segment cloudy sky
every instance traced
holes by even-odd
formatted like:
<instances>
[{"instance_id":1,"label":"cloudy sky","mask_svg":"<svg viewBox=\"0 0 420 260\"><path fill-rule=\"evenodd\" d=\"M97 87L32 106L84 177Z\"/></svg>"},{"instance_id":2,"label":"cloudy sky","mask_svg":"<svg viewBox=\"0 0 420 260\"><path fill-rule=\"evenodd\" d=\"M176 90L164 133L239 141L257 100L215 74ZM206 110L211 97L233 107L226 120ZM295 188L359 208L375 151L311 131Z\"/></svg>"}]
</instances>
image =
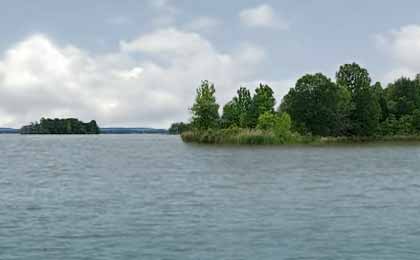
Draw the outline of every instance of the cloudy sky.
<instances>
[{"instance_id":1,"label":"cloudy sky","mask_svg":"<svg viewBox=\"0 0 420 260\"><path fill-rule=\"evenodd\" d=\"M68 1L46 0L31 1L21 0L5 0L0 2L0 127L17 127L41 117L77 117L85 120L96 119L101 126L134 126L167 127L174 121L184 121L189 119L188 107L192 104L196 88L204 78L216 83L218 102L225 103L241 85L254 89L259 81L271 84L279 100L293 85L297 78L306 73L322 72L332 77L340 64L355 61L368 68L373 79L387 83L400 76L412 76L420 71L420 2L416 0L386 1L382 0L268 0L264 1L246 0L212 1L190 0L76 0Z\"/></svg>"}]
</instances>

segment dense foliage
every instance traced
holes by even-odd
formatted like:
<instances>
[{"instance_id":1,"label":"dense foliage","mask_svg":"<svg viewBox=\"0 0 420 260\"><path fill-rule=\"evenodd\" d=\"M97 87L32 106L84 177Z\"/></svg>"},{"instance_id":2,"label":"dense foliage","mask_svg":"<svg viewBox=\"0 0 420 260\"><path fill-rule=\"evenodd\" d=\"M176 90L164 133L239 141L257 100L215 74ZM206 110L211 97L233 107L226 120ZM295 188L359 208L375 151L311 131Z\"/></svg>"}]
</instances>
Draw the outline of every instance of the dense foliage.
<instances>
[{"instance_id":1,"label":"dense foliage","mask_svg":"<svg viewBox=\"0 0 420 260\"><path fill-rule=\"evenodd\" d=\"M289 94L285 96L279 110L284 111L290 114L293 118L293 124L295 129L300 132L305 134L309 133L322 136L335 136L343 134L347 131L346 118L348 108L350 101L350 94L346 89L337 85L324 75L319 73L314 75L306 75L297 81L295 88L290 90Z\"/></svg>"},{"instance_id":2,"label":"dense foliage","mask_svg":"<svg viewBox=\"0 0 420 260\"><path fill-rule=\"evenodd\" d=\"M245 144L280 144L296 142L302 136L292 131L292 121L290 117L287 113L277 113L275 110L276 101L274 97L274 91L267 85L261 84L255 91L254 95L247 89L242 87L237 91L237 95L223 107L223 115L219 117L218 110L219 106L216 102L214 85L206 81L204 81L197 91L197 96L194 104L192 108L193 115L189 131L181 133L184 141L194 141L204 143L222 143ZM178 123L173 125L174 129L181 124Z\"/></svg>"},{"instance_id":3,"label":"dense foliage","mask_svg":"<svg viewBox=\"0 0 420 260\"><path fill-rule=\"evenodd\" d=\"M228 127L234 125L238 126L242 128L247 128L251 127L251 119L252 113L251 115L252 109L251 111L252 105L252 97L250 92L248 89L241 87L237 92L237 96L232 99L233 100L229 102L223 107L222 123L222 127Z\"/></svg>"},{"instance_id":4,"label":"dense foliage","mask_svg":"<svg viewBox=\"0 0 420 260\"><path fill-rule=\"evenodd\" d=\"M32 123L30 125L22 127L20 131L21 134L99 134L100 130L95 120L93 120L88 123L84 123L78 120L73 118L65 119L54 119L42 118L38 124L38 122Z\"/></svg>"},{"instance_id":5,"label":"dense foliage","mask_svg":"<svg viewBox=\"0 0 420 260\"><path fill-rule=\"evenodd\" d=\"M196 101L192 108L193 115L191 124L183 136L183 140L216 143L290 143L306 141L314 137L329 137L329 140L364 140L368 139L387 140L391 137L420 136L420 75L415 79L401 78L390 84L384 89L379 82L373 84L368 71L356 63L342 65L338 70L335 81L320 73L305 75L298 80L295 85L283 99L277 110L275 109L276 101L274 97L274 91L267 85L260 85L255 91L253 96L247 88L242 87L237 91L237 95L223 107L223 112L220 118L218 111L219 106L216 102L214 85L205 80L197 91ZM401 138L409 141L414 138Z\"/></svg>"}]
</instances>

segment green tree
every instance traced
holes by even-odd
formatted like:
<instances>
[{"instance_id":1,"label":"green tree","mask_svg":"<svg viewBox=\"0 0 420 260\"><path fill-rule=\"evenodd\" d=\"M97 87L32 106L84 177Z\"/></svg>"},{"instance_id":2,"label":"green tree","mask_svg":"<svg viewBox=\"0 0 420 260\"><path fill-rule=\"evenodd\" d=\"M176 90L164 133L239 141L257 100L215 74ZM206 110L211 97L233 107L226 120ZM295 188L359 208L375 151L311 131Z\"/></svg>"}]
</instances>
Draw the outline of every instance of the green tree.
<instances>
[{"instance_id":1,"label":"green tree","mask_svg":"<svg viewBox=\"0 0 420 260\"><path fill-rule=\"evenodd\" d=\"M277 139L281 143L291 143L293 136L293 134L291 130L292 122L290 115L287 113L276 114L268 112L266 112L260 116L258 120L257 129L265 131L272 131Z\"/></svg>"},{"instance_id":2,"label":"green tree","mask_svg":"<svg viewBox=\"0 0 420 260\"><path fill-rule=\"evenodd\" d=\"M276 136L276 137L280 139L282 143L289 143L292 139L293 134L292 133L291 129L292 125L292 121L291 116L287 113L281 113L278 119L274 128L274 132Z\"/></svg>"},{"instance_id":3,"label":"green tree","mask_svg":"<svg viewBox=\"0 0 420 260\"><path fill-rule=\"evenodd\" d=\"M355 63L342 65L336 75L338 85L347 88L351 94L351 107L349 121L350 119L350 134L360 136L370 136L375 134L378 128L381 115L381 108L375 90L371 85L371 79L367 70Z\"/></svg>"},{"instance_id":4,"label":"green tree","mask_svg":"<svg viewBox=\"0 0 420 260\"><path fill-rule=\"evenodd\" d=\"M88 128L87 133L90 134L100 134L100 129L95 120L93 120L89 122L86 126Z\"/></svg>"},{"instance_id":5,"label":"green tree","mask_svg":"<svg viewBox=\"0 0 420 260\"><path fill-rule=\"evenodd\" d=\"M398 119L392 114L385 120L385 121L381 123L380 128L380 133L385 136L402 135L411 135L416 133L417 132L415 119L414 116L409 115L405 115Z\"/></svg>"},{"instance_id":6,"label":"green tree","mask_svg":"<svg viewBox=\"0 0 420 260\"><path fill-rule=\"evenodd\" d=\"M262 84L260 84L260 85L255 91L255 95L253 96L252 103L250 107L250 116L249 125L251 128L255 128L258 122L258 118L263 114L267 112L272 113L276 112L275 111L274 106L275 108L276 101L274 97L274 92L271 88L270 86Z\"/></svg>"},{"instance_id":7,"label":"green tree","mask_svg":"<svg viewBox=\"0 0 420 260\"><path fill-rule=\"evenodd\" d=\"M241 87L237 92L237 96L233 98L233 99L224 106L223 110L222 121L225 128L236 125L242 128L248 128L250 125L250 117L252 101L251 95L249 90L243 87Z\"/></svg>"},{"instance_id":8,"label":"green tree","mask_svg":"<svg viewBox=\"0 0 420 260\"><path fill-rule=\"evenodd\" d=\"M381 116L381 110L380 105L375 94L371 88L365 88L357 92L358 93L353 96L354 108L351 112L350 121L351 119L351 129L352 133L358 136L371 136L375 134L378 129Z\"/></svg>"},{"instance_id":9,"label":"green tree","mask_svg":"<svg viewBox=\"0 0 420 260\"><path fill-rule=\"evenodd\" d=\"M191 109L192 113L192 123L191 121L193 127L201 130L213 128L217 128L219 124L219 114L218 112L219 106L216 102L215 91L214 85L207 81L203 81L201 85L197 90L197 94L193 105Z\"/></svg>"},{"instance_id":10,"label":"green tree","mask_svg":"<svg viewBox=\"0 0 420 260\"><path fill-rule=\"evenodd\" d=\"M388 101L389 113L396 115L397 119L405 115L411 115L416 109L420 109L420 83L419 79L413 80L404 77L397 80L393 83L389 85L385 92L386 97Z\"/></svg>"},{"instance_id":11,"label":"green tree","mask_svg":"<svg viewBox=\"0 0 420 260\"><path fill-rule=\"evenodd\" d=\"M342 65L336 75L337 84L341 86L345 86L353 94L362 89L369 87L371 83L371 79L367 70L361 67L357 63L348 64Z\"/></svg>"},{"instance_id":12,"label":"green tree","mask_svg":"<svg viewBox=\"0 0 420 260\"><path fill-rule=\"evenodd\" d=\"M413 128L414 128L416 132L420 132L420 109L417 109L413 111Z\"/></svg>"},{"instance_id":13,"label":"green tree","mask_svg":"<svg viewBox=\"0 0 420 260\"><path fill-rule=\"evenodd\" d=\"M295 88L290 90L288 94L284 97L280 107L280 111L289 113L293 120L294 128L300 132L306 134L311 134L323 136L339 135L343 133L347 127L345 123L350 97L346 89L339 87L323 74L319 73L312 75L305 75L297 81Z\"/></svg>"},{"instance_id":14,"label":"green tree","mask_svg":"<svg viewBox=\"0 0 420 260\"><path fill-rule=\"evenodd\" d=\"M380 82L376 82L372 87L376 97L379 103L381 110L380 122L381 122L385 121L388 117L389 115L389 111L387 102L386 97L384 91Z\"/></svg>"},{"instance_id":15,"label":"green tree","mask_svg":"<svg viewBox=\"0 0 420 260\"><path fill-rule=\"evenodd\" d=\"M228 102L223 108L223 112L221 120L222 126L224 128L228 128L232 126L238 126L240 121L240 113L238 105L234 97L234 99Z\"/></svg>"},{"instance_id":16,"label":"green tree","mask_svg":"<svg viewBox=\"0 0 420 260\"><path fill-rule=\"evenodd\" d=\"M239 126L242 128L247 128L251 127L251 119L252 115L251 113L252 103L253 103L250 91L247 88L241 87L238 91L237 101L239 113Z\"/></svg>"},{"instance_id":17,"label":"green tree","mask_svg":"<svg viewBox=\"0 0 420 260\"><path fill-rule=\"evenodd\" d=\"M278 122L279 118L276 114L268 112L263 113L258 119L257 128L258 129L266 131L269 130L273 130L276 126Z\"/></svg>"}]
</instances>

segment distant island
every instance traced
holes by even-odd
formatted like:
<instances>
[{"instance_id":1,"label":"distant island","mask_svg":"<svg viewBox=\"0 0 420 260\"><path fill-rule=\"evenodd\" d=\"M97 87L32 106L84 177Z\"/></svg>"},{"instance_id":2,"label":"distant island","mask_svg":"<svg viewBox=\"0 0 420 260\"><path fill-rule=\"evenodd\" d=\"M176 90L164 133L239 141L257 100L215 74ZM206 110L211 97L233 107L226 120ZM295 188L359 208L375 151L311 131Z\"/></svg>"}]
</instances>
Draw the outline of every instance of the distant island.
<instances>
[{"instance_id":1,"label":"distant island","mask_svg":"<svg viewBox=\"0 0 420 260\"><path fill-rule=\"evenodd\" d=\"M260 84L253 95L247 88L242 87L237 91L237 95L223 107L222 115L219 114L219 105L216 101L214 84L208 81L203 81L197 92L194 104L191 106L192 118L190 122L172 124L171 132L181 134L183 142L189 142L213 144L308 144L343 143L382 141L420 141L420 73L415 79L401 78L383 88L380 82L373 83L367 70L356 63L341 65L334 81L320 73L303 75L295 84L277 107L273 89L268 85Z\"/></svg>"},{"instance_id":2,"label":"distant island","mask_svg":"<svg viewBox=\"0 0 420 260\"><path fill-rule=\"evenodd\" d=\"M18 134L20 131L18 129L10 128L0 128L0 134Z\"/></svg>"},{"instance_id":3,"label":"distant island","mask_svg":"<svg viewBox=\"0 0 420 260\"><path fill-rule=\"evenodd\" d=\"M57 119L41 118L39 122L34 122L29 125L21 127L20 129L8 128L0 128L0 134L12 134L35 135L43 135L54 134L65 135L80 134L84 135L89 134L167 134L170 132L166 129L161 129L138 127L112 127L100 128L94 119L88 123L85 123L75 118Z\"/></svg>"},{"instance_id":4,"label":"distant island","mask_svg":"<svg viewBox=\"0 0 420 260\"><path fill-rule=\"evenodd\" d=\"M31 123L30 125L24 126L20 129L20 134L68 134L66 135L75 134L100 134L100 130L95 120L90 121L89 123L85 123L77 119L73 118L61 119L57 119L41 118L39 122Z\"/></svg>"}]
</instances>

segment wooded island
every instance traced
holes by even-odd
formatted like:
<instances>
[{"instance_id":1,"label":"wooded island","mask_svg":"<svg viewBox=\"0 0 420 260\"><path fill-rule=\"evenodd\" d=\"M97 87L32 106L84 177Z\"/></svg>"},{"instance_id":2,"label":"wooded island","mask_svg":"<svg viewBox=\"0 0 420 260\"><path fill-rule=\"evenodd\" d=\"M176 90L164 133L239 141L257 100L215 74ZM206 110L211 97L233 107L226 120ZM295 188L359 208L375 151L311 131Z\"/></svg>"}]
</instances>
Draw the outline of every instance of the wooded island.
<instances>
[{"instance_id":1,"label":"wooded island","mask_svg":"<svg viewBox=\"0 0 420 260\"><path fill-rule=\"evenodd\" d=\"M40 122L31 123L30 125L22 127L20 131L21 134L99 134L100 130L95 120L93 120L88 123L85 123L74 118L62 119L57 119L41 118Z\"/></svg>"},{"instance_id":2,"label":"wooded island","mask_svg":"<svg viewBox=\"0 0 420 260\"><path fill-rule=\"evenodd\" d=\"M283 144L337 142L381 140L420 140L420 75L413 79L403 77L390 84L384 89L380 82L372 83L368 71L357 64L353 63L340 66L335 82L321 73L305 75L298 80L296 84L282 100L277 109L273 91L270 86L261 84L252 96L248 89L241 87L234 98L223 107L223 114L219 116L219 105L216 101L214 84L204 80L197 90L195 102L191 108L192 120L188 123L176 123L171 128L174 132L178 131L185 142L228 144Z\"/></svg>"}]
</instances>

